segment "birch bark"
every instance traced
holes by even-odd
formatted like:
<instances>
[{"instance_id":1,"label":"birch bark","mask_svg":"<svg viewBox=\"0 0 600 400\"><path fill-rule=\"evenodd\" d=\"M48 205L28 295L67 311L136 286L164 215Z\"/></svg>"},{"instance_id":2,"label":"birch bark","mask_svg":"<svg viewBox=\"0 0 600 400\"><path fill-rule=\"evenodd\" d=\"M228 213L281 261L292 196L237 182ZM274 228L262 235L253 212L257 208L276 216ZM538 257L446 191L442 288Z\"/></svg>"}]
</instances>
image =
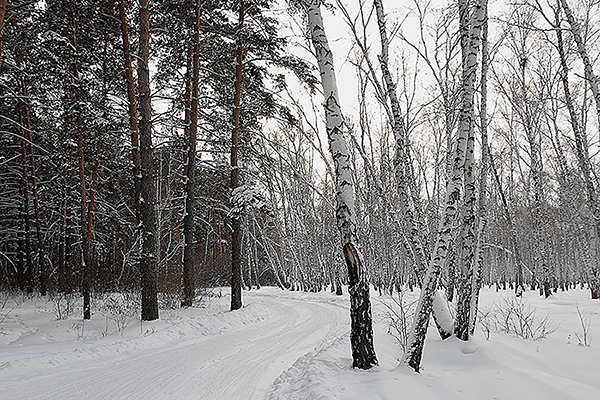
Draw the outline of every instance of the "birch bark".
<instances>
[{"instance_id":1,"label":"birch bark","mask_svg":"<svg viewBox=\"0 0 600 400\"><path fill-rule=\"evenodd\" d=\"M409 160L407 156L408 148L406 127L403 119L401 106L397 95L396 86L389 69L389 41L385 21L385 14L382 0L374 0L381 42L381 52L379 59L393 118L392 126L395 142L394 168L400 205L404 221L408 229L408 246L413 257L415 265L414 269L419 285L422 286L422 281L425 274L425 264L429 257L422 240L423 235L419 228L415 211L410 201L408 176L412 175L407 173ZM442 340L451 336L451 332L438 322L436 312L434 312L433 317ZM453 318L449 315L441 318L446 320ZM439 307L435 310L446 310L446 308Z\"/></svg>"},{"instance_id":2,"label":"birch bark","mask_svg":"<svg viewBox=\"0 0 600 400\"><path fill-rule=\"evenodd\" d=\"M570 90L568 76L568 67L564 47L562 33L559 20L556 25L557 42L562 70L562 83L571 124L575 140L575 148L579 164L584 180L586 190L588 206L592 215L593 220L592 239L593 246L592 247L593 259L598 260L599 243L600 235L600 205L598 204L597 191L593 181L588 149L586 133L580 126L579 121ZM593 91L595 99L598 99L597 95L597 78L595 77L584 48L580 37L578 28L573 30L574 36L579 36L579 40L576 39L580 53L584 61L587 79L596 84L596 92ZM595 299L600 298L600 283L596 263L592 263L590 274L592 278L591 281L591 296ZM572 27L577 26L570 11L567 17ZM565 1L562 1L565 11L569 9Z\"/></svg>"},{"instance_id":3,"label":"birch bark","mask_svg":"<svg viewBox=\"0 0 600 400\"><path fill-rule=\"evenodd\" d=\"M403 361L417 372L419 371L427 328L433 304L438 278L448 252L448 244L451 235L452 225L456 216L461 199L461 190L463 182L467 145L469 133L468 129L459 129L453 150L451 174L447 187L444 203L444 207L438 227L437 237L427 272L425 276L406 352ZM468 50L463 53L464 70L466 74L462 78L465 92L462 96L472 96L475 89L477 59L481 40L480 35L485 16L483 5L476 1L470 19L471 31L470 40L461 40L464 46L468 46ZM467 98L463 103L463 113L472 120L472 112L467 109L469 103ZM468 10L468 0L460 0L459 4L463 9Z\"/></svg>"},{"instance_id":4,"label":"birch bark","mask_svg":"<svg viewBox=\"0 0 600 400\"><path fill-rule=\"evenodd\" d=\"M482 47L481 70L481 79L480 83L481 91L480 121L481 137L481 166L479 186L478 221L474 262L472 280L472 292L470 301L469 320L469 331L471 335L474 333L478 307L479 294L482 282L483 264L483 238L487 224L487 191L488 159L489 155L488 148L488 135L487 130L488 126L487 115L487 74L489 58L488 51L488 33L487 0L482 0L485 14L484 24L482 30ZM514 283L518 286L518 280Z\"/></svg>"},{"instance_id":5,"label":"birch bark","mask_svg":"<svg viewBox=\"0 0 600 400\"><path fill-rule=\"evenodd\" d=\"M322 0L303 0L307 11L309 29L320 72L323 89L326 126L330 150L335 165L336 209L336 220L339 231L344 256L347 265L350 285L349 289L351 306L351 342L354 368L367 369L378 364L373 345L372 318L368 284L364 278L362 260L358 248L356 236L356 213L354 201L354 185L352 171L351 157L343 131L344 122L339 99L332 53L325 33L323 20L320 7Z\"/></svg>"}]
</instances>

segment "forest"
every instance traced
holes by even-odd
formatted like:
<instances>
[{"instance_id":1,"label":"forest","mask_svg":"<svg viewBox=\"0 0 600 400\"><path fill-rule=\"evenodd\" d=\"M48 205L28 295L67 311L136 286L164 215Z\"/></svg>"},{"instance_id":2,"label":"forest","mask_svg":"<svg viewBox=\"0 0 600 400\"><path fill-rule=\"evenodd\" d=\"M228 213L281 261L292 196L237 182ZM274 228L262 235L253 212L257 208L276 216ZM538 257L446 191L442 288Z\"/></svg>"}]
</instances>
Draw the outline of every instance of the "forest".
<instances>
[{"instance_id":1,"label":"forest","mask_svg":"<svg viewBox=\"0 0 600 400\"><path fill-rule=\"evenodd\" d=\"M515 2L408 0L402 2L369 0L0 0L0 292L68 301L81 298L81 319L93 318L96 300L109 293L129 293L139 301L138 320L157 321L166 302L178 308L195 307L198 297L214 288L231 287L230 310L242 309L246 295L267 285L288 292L350 294L352 367L365 370L379 364L373 344L371 297L417 291L418 301L402 361L419 373L427 326L432 318L442 339L452 336L466 342L475 333L481 288L514 293L517 298L530 291L543 298L574 289L586 290L590 299L600 299L600 181L599 177L600 81L598 75L600 4L594 0L526 0Z\"/></svg>"}]
</instances>

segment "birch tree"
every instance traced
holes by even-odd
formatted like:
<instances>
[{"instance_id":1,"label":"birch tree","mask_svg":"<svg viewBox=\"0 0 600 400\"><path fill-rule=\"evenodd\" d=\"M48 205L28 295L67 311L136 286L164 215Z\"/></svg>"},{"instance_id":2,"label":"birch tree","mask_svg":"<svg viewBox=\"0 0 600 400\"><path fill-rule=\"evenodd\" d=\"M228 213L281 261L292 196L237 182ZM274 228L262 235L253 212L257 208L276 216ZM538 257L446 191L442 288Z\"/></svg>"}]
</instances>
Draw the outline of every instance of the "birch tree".
<instances>
[{"instance_id":1,"label":"birch tree","mask_svg":"<svg viewBox=\"0 0 600 400\"><path fill-rule=\"evenodd\" d=\"M327 38L321 13L321 0L305 0L304 4L307 13L310 36L317 60L321 76L321 82L323 87L326 128L330 150L335 167L336 207L336 218L344 257L348 270L351 307L351 343L354 368L367 369L378 364L373 345L372 318L369 291L369 286L364 277L364 268L356 236L356 213L354 201L354 182L349 151L343 130L344 120L339 99L332 53Z\"/></svg>"},{"instance_id":2,"label":"birch tree","mask_svg":"<svg viewBox=\"0 0 600 400\"><path fill-rule=\"evenodd\" d=\"M594 259L590 267L591 298L600 298L600 274L598 270L598 263L600 247L600 208L590 166L589 153L586 137L585 129L580 129L573 101L570 94L568 78L568 68L565 55L560 25L557 23L556 30L562 69L562 80L572 128L575 139L575 147L578 160L583 176L587 194L587 202L594 222L592 242ZM598 121L600 121L600 90L597 76L594 71L582 37L581 30L570 9L566 0L558 0L561 4L571 28L571 32L576 43L578 52L584 64L585 78L591 89L596 107Z\"/></svg>"},{"instance_id":3,"label":"birch tree","mask_svg":"<svg viewBox=\"0 0 600 400\"><path fill-rule=\"evenodd\" d=\"M462 127L459 131L453 148L451 178L447 185L444 206L438 228L437 237L433 250L427 272L425 276L409 340L403 361L417 372L419 371L427 328L432 309L439 274L448 253L448 243L450 239L453 224L461 202L463 181L466 158L473 155L466 152L470 126L473 122L473 105L472 101L475 89L477 59L481 40L481 31L485 18L484 6L478 1L474 3L472 11L467 0L459 0L459 13L466 13L460 18L461 24L469 23L470 29L461 29L461 44L464 48L462 61L463 65L462 83L463 87L461 111L463 122Z\"/></svg>"}]
</instances>

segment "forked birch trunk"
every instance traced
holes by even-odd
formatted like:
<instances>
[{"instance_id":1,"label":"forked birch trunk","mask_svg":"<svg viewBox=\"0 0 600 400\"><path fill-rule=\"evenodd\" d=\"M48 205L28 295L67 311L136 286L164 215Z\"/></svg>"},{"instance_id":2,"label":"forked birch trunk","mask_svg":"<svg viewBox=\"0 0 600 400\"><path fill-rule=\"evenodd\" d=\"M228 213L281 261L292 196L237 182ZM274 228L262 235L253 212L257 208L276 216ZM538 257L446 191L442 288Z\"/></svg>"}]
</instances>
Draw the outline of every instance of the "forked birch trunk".
<instances>
[{"instance_id":1,"label":"forked birch trunk","mask_svg":"<svg viewBox=\"0 0 600 400\"><path fill-rule=\"evenodd\" d=\"M480 289L481 289L483 268L483 246L485 230L487 223L487 194L488 160L489 155L488 150L488 135L487 130L488 126L487 115L487 74L489 58L488 51L488 30L487 7L487 0L482 0L485 14L485 18L482 30L482 43L481 76L480 84L481 90L480 120L481 138L481 165L479 186L478 221L475 252L472 280L472 292L470 301L469 330L471 335L474 333L477 314ZM514 283L518 286L518 281ZM522 288L522 280L520 284Z\"/></svg>"},{"instance_id":2,"label":"forked birch trunk","mask_svg":"<svg viewBox=\"0 0 600 400\"><path fill-rule=\"evenodd\" d=\"M454 328L454 333L459 340L469 340L469 325L472 290L472 269L476 243L475 222L475 199L474 146L475 142L474 133L474 99L476 70L477 66L476 59L474 64L468 64L469 54L472 50L470 44L475 40L480 40L480 36L483 26L474 27L469 20L469 12L468 1L459 3L461 42L463 63L462 64L462 91L461 108L459 116L459 135L463 132L467 139L464 170L464 191L462 205L462 222L460 226L458 241L457 289L456 318ZM486 16L484 4L479 5L483 10L483 24ZM468 79L472 76L473 82ZM477 34L477 38L471 36Z\"/></svg>"},{"instance_id":3,"label":"forked birch trunk","mask_svg":"<svg viewBox=\"0 0 600 400\"><path fill-rule=\"evenodd\" d=\"M423 235L420 231L415 212L411 203L409 193L409 186L407 170L409 161L407 156L408 146L407 133L402 114L401 106L396 91L396 86L389 69L389 41L385 21L385 14L382 0L374 0L381 42L381 54L379 58L388 98L390 102L393 120L392 126L395 142L394 170L397 184L397 191L402 215L405 223L408 228L408 245L415 264L415 272L419 285L422 286L422 281L425 274L425 264L428 257L427 252L422 240ZM446 339L452 335L451 331L438 322L435 310L433 316L441 338ZM453 319L449 314L441 317L445 321ZM448 310L444 307L435 307L436 311Z\"/></svg>"},{"instance_id":4,"label":"forked birch trunk","mask_svg":"<svg viewBox=\"0 0 600 400\"><path fill-rule=\"evenodd\" d=\"M448 252L448 244L450 240L452 225L456 217L460 205L467 146L469 133L468 129L459 129L455 145L453 149L451 175L448 183L444 203L444 207L439 224L437 236L430 262L424 281L416 311L412 329L403 362L405 362L417 372L419 372L425 338L434 300L438 278ZM485 17L484 8L480 2L476 2L470 18L471 31L470 40L461 42L468 47L468 51L464 52L463 63L463 69L468 72L463 77L463 96L473 96L475 88L477 59L481 40L480 35ZM468 117L472 118L472 110L466 109L468 102L463 101L463 113ZM460 0L460 5L462 9L468 10L468 1Z\"/></svg>"},{"instance_id":5,"label":"forked birch trunk","mask_svg":"<svg viewBox=\"0 0 600 400\"><path fill-rule=\"evenodd\" d=\"M330 150L335 165L336 209L336 220L339 231L344 256L348 269L351 310L351 343L354 368L368 369L378 363L374 349L373 342L372 317L368 283L364 279L362 259L358 247L356 235L356 213L354 201L354 185L352 171L351 157L343 131L344 122L339 99L332 53L326 36L320 6L322 0L305 0L309 29L320 72L323 89L326 126Z\"/></svg>"}]
</instances>

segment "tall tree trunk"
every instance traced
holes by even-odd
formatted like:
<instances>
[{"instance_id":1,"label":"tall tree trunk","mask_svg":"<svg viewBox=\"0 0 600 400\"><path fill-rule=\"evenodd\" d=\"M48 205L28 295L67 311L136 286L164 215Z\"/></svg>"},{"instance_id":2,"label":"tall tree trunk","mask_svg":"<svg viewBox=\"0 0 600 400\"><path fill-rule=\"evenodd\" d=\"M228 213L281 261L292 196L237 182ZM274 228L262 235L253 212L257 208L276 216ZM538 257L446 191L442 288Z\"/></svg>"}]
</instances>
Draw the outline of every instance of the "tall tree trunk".
<instances>
[{"instance_id":1,"label":"tall tree trunk","mask_svg":"<svg viewBox=\"0 0 600 400\"><path fill-rule=\"evenodd\" d=\"M230 186L233 192L240 184L240 172L238 162L240 123L241 90L243 61L243 46L242 39L238 37L236 57L236 70L234 99L233 122L231 154L231 173ZM232 224L231 243L231 310L235 310L242 307L242 281L241 258L242 231L241 228L241 216L233 216L231 223ZM238 32L243 28L245 12L245 5L243 0L240 1Z\"/></svg>"},{"instance_id":2,"label":"tall tree trunk","mask_svg":"<svg viewBox=\"0 0 600 400\"><path fill-rule=\"evenodd\" d=\"M518 239L515 226L513 222L507 200L496 168L494 163L491 151L488 144L487 152L488 156L489 166L495 181L498 192L500 195L502 206L510 230L511 240L513 247L513 254L515 265L515 288L516 296L521 297L524 290L523 283L523 264L518 244Z\"/></svg>"},{"instance_id":3,"label":"tall tree trunk","mask_svg":"<svg viewBox=\"0 0 600 400\"><path fill-rule=\"evenodd\" d=\"M130 136L132 148L133 175L134 179L136 212L137 219L139 224L140 219L139 210L139 193L141 193L140 184L140 164L139 143L136 100L135 95L135 88L133 75L132 60L130 48L127 23L124 5L124 0L119 0L118 5L119 16L123 45L123 51L125 66L124 72L127 86L128 106L128 111L130 130Z\"/></svg>"},{"instance_id":4,"label":"tall tree trunk","mask_svg":"<svg viewBox=\"0 0 600 400\"><path fill-rule=\"evenodd\" d=\"M469 322L469 331L471 335L474 333L478 307L479 295L482 283L483 265L483 248L485 229L487 225L487 193L488 159L489 155L488 150L488 134L487 130L488 126L487 113L487 73L489 60L488 51L488 21L487 12L488 0L482 0L485 14L484 24L482 30L482 49L480 90L481 90L480 120L481 138L481 165L479 187L478 218L478 226L477 230L475 254L472 279L472 289ZM515 285L520 284L516 280Z\"/></svg>"},{"instance_id":5,"label":"tall tree trunk","mask_svg":"<svg viewBox=\"0 0 600 400\"><path fill-rule=\"evenodd\" d=\"M600 250L600 206L598 202L597 190L594 184L590 162L588 143L586 133L580 126L577 114L570 90L568 76L568 66L565 53L562 34L558 12L556 25L557 43L562 69L562 81L566 104L569 112L570 120L575 140L575 148L577 157L584 181L588 206L592 215L592 249L591 253L593 254L590 272L591 280L591 292L592 298L596 299L600 297L600 283L598 273L597 263L600 258L598 253ZM587 74L589 79L596 79L593 75L593 71ZM567 10L566 4L563 0L563 4ZM573 18L571 14L570 23ZM588 66L586 63L586 73ZM589 67L591 71L591 65Z\"/></svg>"},{"instance_id":6,"label":"tall tree trunk","mask_svg":"<svg viewBox=\"0 0 600 400\"><path fill-rule=\"evenodd\" d=\"M46 295L47 289L47 271L45 267L45 255L43 239L41 231L41 222L38 197L37 183L37 179L34 158L30 119L28 103L28 96L23 73L21 69L21 62L20 57L16 57L16 61L19 83L21 87L21 91L23 98L20 103L21 133L22 137L26 139L27 156L30 171L31 191L33 203L36 230L37 246L37 270L39 282L40 295Z\"/></svg>"},{"instance_id":7,"label":"tall tree trunk","mask_svg":"<svg viewBox=\"0 0 600 400\"><path fill-rule=\"evenodd\" d=\"M190 307L195 296L194 269L194 203L195 181L195 165L197 133L198 111L199 61L199 38L201 5L199 0L196 2L196 14L194 22L194 31L192 57L192 69L190 86L191 90L190 93L191 97L187 143L187 153L184 173L186 177L185 188L185 210L183 223L184 241L183 268L183 297L182 306Z\"/></svg>"},{"instance_id":8,"label":"tall tree trunk","mask_svg":"<svg viewBox=\"0 0 600 400\"><path fill-rule=\"evenodd\" d=\"M18 269L20 285L21 290L26 289L28 293L32 293L34 288L34 277L31 253L30 223L29 214L29 181L27 169L27 144L25 138L25 133L21 131L21 174L20 187L22 203L20 207L21 211L22 229L20 229L19 251L19 259L18 263L20 267ZM18 105L21 127L24 124L23 117L23 103Z\"/></svg>"},{"instance_id":9,"label":"tall tree trunk","mask_svg":"<svg viewBox=\"0 0 600 400\"><path fill-rule=\"evenodd\" d=\"M541 275L541 279L540 294L544 294L548 298L550 294L550 275L546 250L545 226L547 222L547 217L544 210L544 191L542 177L543 170L542 155L542 151L539 137L540 133L528 110L529 100L527 96L526 71L527 59L522 59L520 65L521 70L522 96L520 100L524 109L523 116L523 126L529 145L531 161L530 170L533 182L534 206L534 236L535 240L534 245L534 269L541 267L541 271L535 271L537 275Z\"/></svg>"},{"instance_id":10,"label":"tall tree trunk","mask_svg":"<svg viewBox=\"0 0 600 400\"><path fill-rule=\"evenodd\" d=\"M475 225L475 199L474 146L475 142L474 133L474 95L475 89L474 84L477 66L477 57L474 64L469 64L469 54L472 50L470 45L474 40L481 41L480 35L486 18L485 6L482 0L479 6L482 10L482 25L477 28L473 27L469 20L469 1L459 2L460 27L462 54L462 104L459 119L459 134L464 130L467 140L464 169L464 190L462 206L462 223L460 227L460 235L457 242L458 264L457 272L458 278L456 312L454 332L459 340L469 340L469 325L472 290L473 261L474 257L476 240ZM471 37L478 34L477 38ZM465 78L471 78L472 82Z\"/></svg>"},{"instance_id":11,"label":"tall tree trunk","mask_svg":"<svg viewBox=\"0 0 600 400\"><path fill-rule=\"evenodd\" d=\"M463 183L466 151L469 133L467 129L459 129L453 150L451 174L447 187L442 215L439 224L436 241L429 266L424 280L406 352L403 360L418 373L419 370L427 328L434 300L438 278L442 267L446 259L453 223L456 217L461 198L461 190ZM468 74L463 75L464 89L472 96L475 88L477 57L479 50L481 29L485 18L484 10L480 2L475 2L473 11L471 15L471 32L470 36L469 51L465 53L464 65ZM468 9L467 5L461 4L461 8ZM462 110L465 114L469 114L469 110ZM466 0L461 0L462 4Z\"/></svg>"},{"instance_id":12,"label":"tall tree trunk","mask_svg":"<svg viewBox=\"0 0 600 400\"><path fill-rule=\"evenodd\" d=\"M149 321L159 318L157 294L157 256L156 197L154 181L153 163L151 104L149 72L149 13L148 0L139 0L140 38L139 44L138 73L140 115L139 128L140 160L139 211L141 226L141 246L140 265L142 292L142 320Z\"/></svg>"},{"instance_id":13,"label":"tall tree trunk","mask_svg":"<svg viewBox=\"0 0 600 400\"><path fill-rule=\"evenodd\" d=\"M354 202L354 186L352 172L351 158L343 131L343 117L339 100L333 58L325 32L320 8L321 0L307 0L306 3L309 29L320 72L323 89L326 126L330 149L335 166L336 184L336 219L348 271L351 308L351 343L354 368L367 369L378 364L373 345L373 336L369 286L364 277L363 265L360 254L357 250L356 229L356 212Z\"/></svg>"},{"instance_id":14,"label":"tall tree trunk","mask_svg":"<svg viewBox=\"0 0 600 400\"><path fill-rule=\"evenodd\" d=\"M82 287L82 293L84 302L83 309L84 319L91 319L90 300L90 278L89 269L90 259L89 255L90 243L90 239L87 234L87 201L85 175L85 167L83 143L83 131L84 127L83 116L83 112L81 106L81 99L79 91L80 85L78 58L77 27L74 6L70 4L71 19L73 31L72 41L74 53L72 69L74 81L73 93L75 104L77 136L78 162L78 169L80 188L80 223L81 245Z\"/></svg>"}]
</instances>

